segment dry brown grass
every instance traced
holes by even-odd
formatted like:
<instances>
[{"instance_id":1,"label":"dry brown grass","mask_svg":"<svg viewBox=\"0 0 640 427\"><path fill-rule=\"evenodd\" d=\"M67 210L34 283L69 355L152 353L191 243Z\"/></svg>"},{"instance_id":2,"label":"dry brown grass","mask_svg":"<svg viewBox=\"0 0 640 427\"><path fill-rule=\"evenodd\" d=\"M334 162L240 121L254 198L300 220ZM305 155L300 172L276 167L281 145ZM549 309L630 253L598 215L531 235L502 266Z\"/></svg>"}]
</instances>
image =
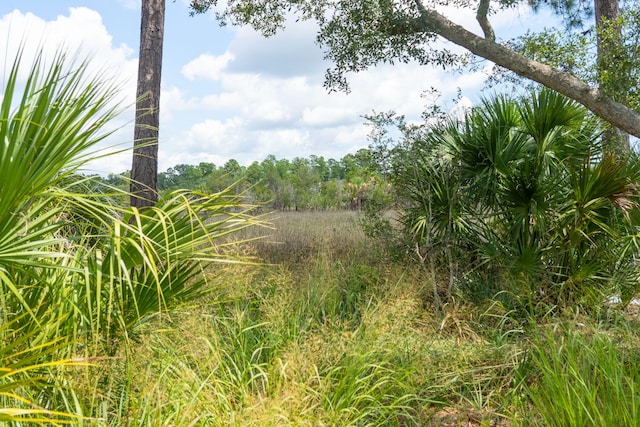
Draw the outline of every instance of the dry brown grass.
<instances>
[{"instance_id":1,"label":"dry brown grass","mask_svg":"<svg viewBox=\"0 0 640 427\"><path fill-rule=\"evenodd\" d=\"M163 333L153 332L143 338L132 362L137 375L131 398L136 403L134 416L149 416L147 425L166 425L167 420L217 426L283 426L358 425L357 416L364 414L372 421L382 410L397 411L403 415L372 425L485 426L523 425L509 408L517 386L515 378L524 350L500 304L484 307L449 303L442 314L434 311L429 299L431 285L415 264L393 262L382 245L363 236L354 212L286 212L269 217L274 228L247 230L237 239L251 239L267 231L267 238L246 243L244 251L262 263L253 265L229 265L211 272L212 293L195 307L189 307L160 326ZM253 388L224 383L225 352L234 351L225 341L258 332L258 343L233 357L250 358L255 348L265 349L269 355L263 366L268 380L264 387ZM392 409L390 398L376 388L410 396L408 409ZM370 390L357 389L358 375L372 373ZM369 367L361 373L356 370L364 364ZM396 384L386 390L383 384Z\"/></svg>"}]
</instances>

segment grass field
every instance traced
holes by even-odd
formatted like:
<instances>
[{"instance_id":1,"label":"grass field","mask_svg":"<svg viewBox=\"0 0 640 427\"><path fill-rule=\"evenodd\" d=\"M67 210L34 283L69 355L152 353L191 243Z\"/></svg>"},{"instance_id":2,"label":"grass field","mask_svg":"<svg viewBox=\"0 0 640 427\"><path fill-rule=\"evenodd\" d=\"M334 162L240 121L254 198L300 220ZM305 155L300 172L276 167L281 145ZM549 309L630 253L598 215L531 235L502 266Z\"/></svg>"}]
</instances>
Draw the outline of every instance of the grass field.
<instances>
[{"instance_id":1,"label":"grass field","mask_svg":"<svg viewBox=\"0 0 640 427\"><path fill-rule=\"evenodd\" d=\"M244 255L253 257L255 264L230 264L208 272L212 291L196 305L185 307L169 317L157 318L146 326L130 351L107 362L102 371L110 394L96 399L95 407L103 406L104 425L159 426L393 426L639 425L640 385L637 317L628 318L613 308L594 317L575 312L534 324L513 317L496 303L469 305L455 299L446 303L442 312L435 312L431 303L431 284L418 267L408 262L392 261L384 246L365 237L353 212L286 213L270 216L274 229L256 229L236 239L266 237L243 244Z\"/></svg>"}]
</instances>

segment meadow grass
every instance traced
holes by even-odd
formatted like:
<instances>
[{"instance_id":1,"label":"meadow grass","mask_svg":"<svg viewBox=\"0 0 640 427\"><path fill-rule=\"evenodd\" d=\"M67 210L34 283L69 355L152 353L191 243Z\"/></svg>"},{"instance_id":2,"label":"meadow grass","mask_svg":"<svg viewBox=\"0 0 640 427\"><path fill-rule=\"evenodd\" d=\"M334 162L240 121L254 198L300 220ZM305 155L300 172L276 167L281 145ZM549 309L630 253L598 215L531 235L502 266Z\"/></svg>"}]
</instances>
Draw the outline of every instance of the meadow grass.
<instances>
[{"instance_id":1,"label":"meadow grass","mask_svg":"<svg viewBox=\"0 0 640 427\"><path fill-rule=\"evenodd\" d=\"M607 426L611 425L628 426L640 425L640 375L637 368L640 357L637 332L628 329L628 324L611 328L600 325L574 327L556 324L539 329L531 338L532 350L522 368L522 378L527 399L523 412L526 425L547 426Z\"/></svg>"},{"instance_id":2,"label":"meadow grass","mask_svg":"<svg viewBox=\"0 0 640 427\"><path fill-rule=\"evenodd\" d=\"M551 333L513 317L498 302L470 305L452 300L436 313L430 300L432 286L421 270L411 263L392 261L385 247L363 235L354 212L289 212L272 217L274 227L264 239L255 240L250 228L232 238L249 241L242 248L257 264L218 265L207 273L212 291L193 305L183 307L171 315L149 321L128 351L111 360L102 373L112 392L95 404L105 408L96 425L149 426L443 426L582 425L590 419L607 420L624 410L626 426L638 422L637 397L627 394L639 390L638 374L632 375L637 336L632 339L625 319L605 330L603 320L572 319L568 331ZM564 388L568 373L572 374L573 389ZM594 373L589 369L597 364L602 371Z\"/></svg>"}]
</instances>

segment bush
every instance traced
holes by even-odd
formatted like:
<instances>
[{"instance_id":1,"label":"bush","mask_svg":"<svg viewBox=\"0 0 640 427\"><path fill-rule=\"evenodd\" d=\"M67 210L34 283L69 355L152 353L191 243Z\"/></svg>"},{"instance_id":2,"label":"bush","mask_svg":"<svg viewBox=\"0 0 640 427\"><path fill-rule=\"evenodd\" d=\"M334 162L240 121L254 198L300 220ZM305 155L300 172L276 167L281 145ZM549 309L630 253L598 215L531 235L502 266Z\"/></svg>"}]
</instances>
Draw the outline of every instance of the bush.
<instances>
[{"instance_id":1,"label":"bush","mask_svg":"<svg viewBox=\"0 0 640 427\"><path fill-rule=\"evenodd\" d=\"M461 260L465 267L463 275L487 276L488 271L497 285L477 286L483 293L487 289L510 292L525 305L535 306L539 302L560 306L600 304L606 296L622 292L632 296L637 290L637 270L634 255L639 247L635 229L638 224L637 204L640 196L640 162L635 154L614 154L604 150L599 124L582 106L548 90L543 90L518 100L502 96L487 100L467 114L462 122L451 119L433 127L407 133L406 150L399 156L396 166L396 180L400 193L410 201L410 207L404 211L402 222L406 233L418 248L432 257L441 252L449 262L449 278L459 279L453 260Z\"/></svg>"}]
</instances>

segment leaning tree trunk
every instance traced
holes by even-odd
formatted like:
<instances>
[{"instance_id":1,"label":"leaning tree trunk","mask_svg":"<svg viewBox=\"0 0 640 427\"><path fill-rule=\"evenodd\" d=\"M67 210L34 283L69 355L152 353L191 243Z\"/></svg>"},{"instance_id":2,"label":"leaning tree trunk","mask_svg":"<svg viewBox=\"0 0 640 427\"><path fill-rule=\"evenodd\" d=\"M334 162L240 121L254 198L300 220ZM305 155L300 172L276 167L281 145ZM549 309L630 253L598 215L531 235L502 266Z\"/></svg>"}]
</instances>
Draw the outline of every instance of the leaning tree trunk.
<instances>
[{"instance_id":1,"label":"leaning tree trunk","mask_svg":"<svg viewBox=\"0 0 640 427\"><path fill-rule=\"evenodd\" d=\"M141 208L154 205L158 201L157 187L159 108L164 28L165 0L142 0L140 45L137 90L136 110L134 134L134 148L131 175L131 206Z\"/></svg>"}]
</instances>

